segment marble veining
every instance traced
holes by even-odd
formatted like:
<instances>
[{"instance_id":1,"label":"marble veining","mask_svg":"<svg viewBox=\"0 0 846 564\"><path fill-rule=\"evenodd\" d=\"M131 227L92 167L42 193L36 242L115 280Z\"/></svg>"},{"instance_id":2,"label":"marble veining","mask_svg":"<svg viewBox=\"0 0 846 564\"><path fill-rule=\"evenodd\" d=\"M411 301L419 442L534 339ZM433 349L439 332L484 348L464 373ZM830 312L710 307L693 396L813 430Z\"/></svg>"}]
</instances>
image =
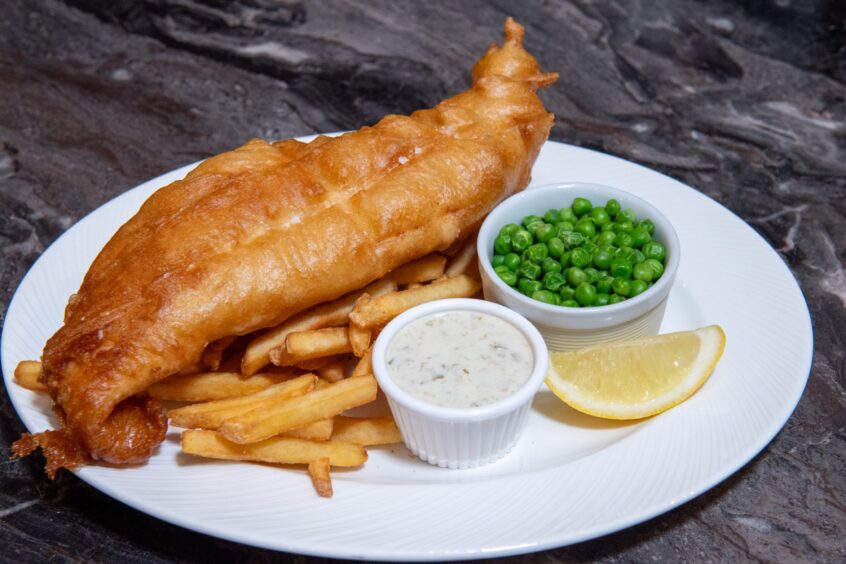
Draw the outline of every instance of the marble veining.
<instances>
[{"instance_id":1,"label":"marble veining","mask_svg":"<svg viewBox=\"0 0 846 564\"><path fill-rule=\"evenodd\" d=\"M0 15L0 322L13 292L31 264L55 238L92 209L146 179L257 137L274 138L359 127L391 112L410 112L469 85L468 66L500 32L503 17L511 14L528 27L528 45L546 67L561 72L562 79L543 98L558 118L551 138L624 157L676 177L730 208L761 234L788 264L808 299L815 329L815 356L809 383L797 410L774 441L746 467L709 492L671 512L620 533L570 547L509 559L515 562L601 561L846 561L846 195L846 3L830 0L679 1L631 0L403 2L220 0L7 0ZM23 429L4 391L0 396L0 540L9 561L82 560L130 562L272 560L280 555L190 533L124 507L65 472L53 483L43 477L38 460L8 462L9 446Z\"/></svg>"}]
</instances>

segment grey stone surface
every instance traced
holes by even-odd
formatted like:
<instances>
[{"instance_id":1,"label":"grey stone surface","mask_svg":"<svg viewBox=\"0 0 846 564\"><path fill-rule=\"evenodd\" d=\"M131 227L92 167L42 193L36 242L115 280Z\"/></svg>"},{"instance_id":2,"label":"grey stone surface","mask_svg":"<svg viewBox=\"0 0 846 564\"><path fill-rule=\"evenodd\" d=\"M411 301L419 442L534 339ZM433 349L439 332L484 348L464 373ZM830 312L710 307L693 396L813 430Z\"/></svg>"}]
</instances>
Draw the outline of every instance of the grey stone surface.
<instances>
[{"instance_id":1,"label":"grey stone surface","mask_svg":"<svg viewBox=\"0 0 846 564\"><path fill-rule=\"evenodd\" d=\"M551 138L621 156L671 175L722 203L759 231L792 269L808 300L815 329L815 356L809 383L797 410L774 441L746 467L714 489L670 513L614 535L573 546L511 559L515 562L603 561L808 561L846 561L846 352L846 4L839 1L744 0L733 1L414 2L159 0L6 0L0 10L0 315L29 266L54 239L90 210L151 177L257 137L273 138L360 127L390 112L409 112L468 86L470 63L496 38L509 13L527 26L529 47L547 69L560 71L562 78L543 98L558 118ZM286 556L190 533L125 507L64 472L54 483L44 479L38 459L0 463L0 558L10 561L270 561ZM0 395L0 460L8 459L10 443L24 430L4 391Z\"/></svg>"}]
</instances>

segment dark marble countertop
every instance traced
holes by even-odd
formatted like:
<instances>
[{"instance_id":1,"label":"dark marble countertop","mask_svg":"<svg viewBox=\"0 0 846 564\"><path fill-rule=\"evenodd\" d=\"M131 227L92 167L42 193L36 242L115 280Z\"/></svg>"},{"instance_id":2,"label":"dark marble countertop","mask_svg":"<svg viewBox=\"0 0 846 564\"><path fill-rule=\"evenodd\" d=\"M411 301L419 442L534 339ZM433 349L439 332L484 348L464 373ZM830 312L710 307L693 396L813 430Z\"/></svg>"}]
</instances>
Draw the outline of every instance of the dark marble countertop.
<instances>
[{"instance_id":1,"label":"dark marble countertop","mask_svg":"<svg viewBox=\"0 0 846 564\"><path fill-rule=\"evenodd\" d=\"M846 561L846 220L846 3L822 0L693 1L393 2L222 0L7 0L0 11L0 293L3 317L11 295L34 260L59 235L92 209L148 178L237 145L252 137L275 138L361 127L388 113L407 113L469 86L469 66L492 40L499 40L505 15L512 15L527 26L527 44L545 68L561 72L561 80L542 96L557 119L551 138L624 157L675 177L722 203L760 232L791 268L808 299L815 333L814 361L807 388L793 416L769 446L734 476L680 508L625 531L574 546L511 559L515 561ZM0 559L12 561L267 561L286 556L192 533L130 509L63 472L54 483L43 477L38 459L0 463ZM0 397L0 460L23 428L4 390Z\"/></svg>"}]
</instances>

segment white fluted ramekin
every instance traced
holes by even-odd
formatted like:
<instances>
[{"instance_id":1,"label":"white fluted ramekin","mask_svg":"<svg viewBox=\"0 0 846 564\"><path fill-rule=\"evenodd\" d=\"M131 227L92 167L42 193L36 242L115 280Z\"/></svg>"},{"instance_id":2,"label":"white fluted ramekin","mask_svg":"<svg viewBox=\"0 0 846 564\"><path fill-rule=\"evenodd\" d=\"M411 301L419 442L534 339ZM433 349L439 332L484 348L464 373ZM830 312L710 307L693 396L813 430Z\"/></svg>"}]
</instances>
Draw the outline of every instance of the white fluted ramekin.
<instances>
[{"instance_id":1,"label":"white fluted ramekin","mask_svg":"<svg viewBox=\"0 0 846 564\"><path fill-rule=\"evenodd\" d=\"M374 345L372 360L375 377L386 396L393 415L407 447L422 460L441 467L462 469L476 467L498 460L510 451L522 433L533 398L542 383L548 369L548 353L542 337L534 326L519 314L500 305L476 299L444 299L416 306L392 320L381 332ZM534 358L534 365L530 376L523 386L505 399L488 405L470 408L448 408L428 403L414 397L399 387L392 379L386 363L386 355L389 344L399 331L414 321L431 314L466 310L483 313L501 318L521 332L529 342Z\"/></svg>"},{"instance_id":2,"label":"white fluted ramekin","mask_svg":"<svg viewBox=\"0 0 846 564\"><path fill-rule=\"evenodd\" d=\"M680 245L678 237L671 223L656 207L642 199L621 190L602 185L573 182L532 188L504 200L489 214L481 226L477 241L479 265L485 299L501 304L520 313L531 321L542 334L550 350L559 351L570 351L601 343L658 334L670 291L675 280L680 258ZM617 199L623 209L632 209L640 219L650 218L656 226L652 238L664 244L666 251L665 271L659 280L640 295L617 304L586 308L571 308L548 304L529 298L503 282L495 272L491 263L494 240L503 226L509 223L520 223L527 214L543 215L550 208L558 209L571 203L574 197L587 197L594 203L603 205L609 199Z\"/></svg>"}]
</instances>

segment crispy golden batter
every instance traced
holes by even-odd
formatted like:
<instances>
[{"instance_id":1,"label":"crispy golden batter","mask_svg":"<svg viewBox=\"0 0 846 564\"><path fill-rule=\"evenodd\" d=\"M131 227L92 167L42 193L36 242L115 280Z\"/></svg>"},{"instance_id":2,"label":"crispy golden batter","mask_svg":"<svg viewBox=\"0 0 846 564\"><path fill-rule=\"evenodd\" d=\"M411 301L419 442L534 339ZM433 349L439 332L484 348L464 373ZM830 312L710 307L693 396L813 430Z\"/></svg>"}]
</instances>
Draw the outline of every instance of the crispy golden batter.
<instances>
[{"instance_id":1,"label":"crispy golden batter","mask_svg":"<svg viewBox=\"0 0 846 564\"><path fill-rule=\"evenodd\" d=\"M473 69L473 87L433 108L405 116L389 115L375 125L335 138L320 138L311 143L254 141L206 161L181 180L157 191L103 248L67 307L64 326L49 340L44 351L41 377L53 398L67 434L93 458L116 463L137 463L146 460L165 435L166 421L157 402L143 395L151 385L199 360L207 343L232 335L241 335L277 324L295 312L362 287L404 263L450 245L474 229L497 202L528 185L532 165L554 122L534 91L555 81L558 75L541 73L538 64L522 47L523 27L509 19L503 47L492 46Z\"/></svg>"}]
</instances>

